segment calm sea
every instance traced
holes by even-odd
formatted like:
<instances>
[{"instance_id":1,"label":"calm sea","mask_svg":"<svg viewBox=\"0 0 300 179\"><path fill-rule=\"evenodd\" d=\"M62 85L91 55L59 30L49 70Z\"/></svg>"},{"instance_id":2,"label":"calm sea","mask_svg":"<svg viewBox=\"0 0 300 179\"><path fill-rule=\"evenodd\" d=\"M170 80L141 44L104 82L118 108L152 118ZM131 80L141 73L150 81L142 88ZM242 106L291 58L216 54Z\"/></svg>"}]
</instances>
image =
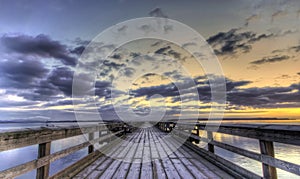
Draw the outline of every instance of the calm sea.
<instances>
[{"instance_id":1,"label":"calm sea","mask_svg":"<svg viewBox=\"0 0 300 179\"><path fill-rule=\"evenodd\" d=\"M0 170L2 170L36 159L37 155L37 145L35 145L26 147L2 152L0 152ZM217 154L222 156L231 161L238 164L243 167L260 175L262 174L261 163L256 161L230 152L217 147L216 146L215 150ZM236 146L256 152L259 152L259 147L258 140L216 133L214 136L215 140L219 141ZM300 146L287 145L278 143L274 143L275 149L275 154L277 158L288 161L293 163L300 164ZM87 148L86 148L72 154L68 156L51 163L50 170L50 175L54 174L63 168L64 168L75 162L86 155L87 155ZM59 151L74 145L85 141L85 138L82 136L78 136L70 138L59 140L52 142L51 147L51 153ZM263 123L268 124L273 123L295 125L300 125L300 120L283 120L249 121L250 120L244 121L239 120L237 121L231 120L233 121L222 121L225 123L234 123L232 124L241 123ZM44 124L35 123L33 124L25 124L19 125L21 124L0 124L0 129L9 129L24 128L37 126L43 126ZM277 171L279 178L300 178L299 176L278 169ZM21 179L35 178L36 171L34 169L33 171L25 174L16 178ZM71 125L68 123L64 124L60 123L55 125Z\"/></svg>"}]
</instances>

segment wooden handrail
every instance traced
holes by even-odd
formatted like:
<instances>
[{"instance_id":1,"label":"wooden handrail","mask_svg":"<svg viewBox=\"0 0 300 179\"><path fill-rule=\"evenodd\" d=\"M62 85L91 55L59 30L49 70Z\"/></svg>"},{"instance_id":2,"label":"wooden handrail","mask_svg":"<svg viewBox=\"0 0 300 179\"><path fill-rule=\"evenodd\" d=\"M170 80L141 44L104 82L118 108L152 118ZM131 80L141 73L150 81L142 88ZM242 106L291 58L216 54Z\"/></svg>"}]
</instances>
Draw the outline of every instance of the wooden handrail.
<instances>
[{"instance_id":1,"label":"wooden handrail","mask_svg":"<svg viewBox=\"0 0 300 179\"><path fill-rule=\"evenodd\" d=\"M191 138L195 141L200 141L208 143L208 152L201 148L198 148L198 150L204 152L206 157L209 156L214 158L224 164L229 165L233 169L239 170L238 166L230 162L223 158L221 159L215 156L213 146L219 147L231 152L253 159L262 163L263 173L263 178L277 178L276 168L278 168L286 171L300 176L300 165L289 162L275 158L274 151L273 142L277 142L287 144L300 146L300 125L296 126L292 125L277 125L247 124L237 125L239 124L227 125L219 125L217 133L229 134L231 135L250 138L259 140L260 148L260 153L250 151L234 146L213 140L213 137L210 133L215 131L210 130L217 126L213 124L198 124L184 123L164 122L156 124L160 129L168 132L172 131L172 133L179 137L187 138ZM253 172L249 171L244 171L247 169L242 169L241 172L245 177L252 177L256 175ZM199 136L199 130L203 130L207 132L207 138ZM166 126L171 126L170 123L172 123L174 127L166 129L165 125ZM197 135L193 134L191 130L195 130Z\"/></svg>"},{"instance_id":2,"label":"wooden handrail","mask_svg":"<svg viewBox=\"0 0 300 179\"><path fill-rule=\"evenodd\" d=\"M124 124L122 123L110 123L108 124L103 124L96 126L86 126L81 128L73 126L74 127L54 128L38 128L21 130L5 132L0 134L0 151L3 151L27 146L37 144L39 150L37 159L19 165L2 171L0 171L0 178L13 178L35 169L37 169L37 173L36 178L49 178L49 167L50 163L68 155L84 148L88 147L88 153L91 154L94 149L93 145L97 143L103 142L107 142L110 138L117 135L121 135L125 133ZM87 134L89 137L88 141L82 143L57 152L50 155L50 147L52 141L71 137L80 135ZM113 129L118 132L110 133L105 135L101 135L101 131L108 131ZM94 132L100 132L99 138L95 138L93 137Z\"/></svg>"}]
</instances>

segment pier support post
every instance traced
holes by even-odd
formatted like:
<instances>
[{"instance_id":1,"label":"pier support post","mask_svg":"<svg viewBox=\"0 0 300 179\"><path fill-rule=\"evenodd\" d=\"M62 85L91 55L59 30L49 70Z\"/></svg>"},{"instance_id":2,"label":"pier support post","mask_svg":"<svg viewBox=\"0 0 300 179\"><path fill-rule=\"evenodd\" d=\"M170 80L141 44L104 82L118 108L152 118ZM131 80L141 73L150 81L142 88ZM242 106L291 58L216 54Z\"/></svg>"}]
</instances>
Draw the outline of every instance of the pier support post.
<instances>
[{"instance_id":1,"label":"pier support post","mask_svg":"<svg viewBox=\"0 0 300 179\"><path fill-rule=\"evenodd\" d=\"M275 155L274 151L274 147L273 142L269 141L259 140L259 142L261 154L266 155L270 155L268 156L274 157ZM268 164L262 163L263 174L264 178L269 179L277 179L277 172L275 167L267 165Z\"/></svg>"},{"instance_id":2,"label":"pier support post","mask_svg":"<svg viewBox=\"0 0 300 179\"><path fill-rule=\"evenodd\" d=\"M41 158L45 156L50 155L51 146L51 142L46 142L48 143L42 143L38 145L38 158ZM41 179L48 178L49 176L49 172L50 164L48 164L39 168L37 168L36 179Z\"/></svg>"},{"instance_id":3,"label":"pier support post","mask_svg":"<svg viewBox=\"0 0 300 179\"><path fill-rule=\"evenodd\" d=\"M94 151L94 147L92 143L91 145L88 146L88 152L89 154L93 152ZM89 140L90 141L94 139L94 133L90 133L88 134Z\"/></svg>"},{"instance_id":4,"label":"pier support post","mask_svg":"<svg viewBox=\"0 0 300 179\"><path fill-rule=\"evenodd\" d=\"M210 143L208 143L208 151L212 153L214 153L214 145L213 145ZM211 131L207 131L207 136L208 140L213 141L213 135Z\"/></svg>"}]
</instances>

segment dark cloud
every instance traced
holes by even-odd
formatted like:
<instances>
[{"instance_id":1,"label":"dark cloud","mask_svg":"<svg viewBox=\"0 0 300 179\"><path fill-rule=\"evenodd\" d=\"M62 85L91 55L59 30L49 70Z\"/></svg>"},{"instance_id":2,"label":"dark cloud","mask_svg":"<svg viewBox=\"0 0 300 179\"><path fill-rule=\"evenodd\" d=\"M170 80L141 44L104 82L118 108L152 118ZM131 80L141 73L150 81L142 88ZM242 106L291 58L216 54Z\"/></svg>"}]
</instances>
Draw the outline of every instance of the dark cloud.
<instances>
[{"instance_id":1,"label":"dark cloud","mask_svg":"<svg viewBox=\"0 0 300 179\"><path fill-rule=\"evenodd\" d=\"M85 49L85 46L80 46L76 47L72 50L70 52L77 55L81 55Z\"/></svg>"},{"instance_id":2,"label":"dark cloud","mask_svg":"<svg viewBox=\"0 0 300 179\"><path fill-rule=\"evenodd\" d=\"M185 48L190 46L194 46L198 45L194 42L190 42L183 44L182 47Z\"/></svg>"},{"instance_id":3,"label":"dark cloud","mask_svg":"<svg viewBox=\"0 0 300 179\"><path fill-rule=\"evenodd\" d=\"M260 19L260 15L256 14L251 15L250 17L246 18L245 23L246 28L250 23L251 23L259 19Z\"/></svg>"},{"instance_id":4,"label":"dark cloud","mask_svg":"<svg viewBox=\"0 0 300 179\"><path fill-rule=\"evenodd\" d=\"M133 77L131 76L135 73L135 69L133 68L127 67L121 70L121 72L122 74L128 77Z\"/></svg>"},{"instance_id":5,"label":"dark cloud","mask_svg":"<svg viewBox=\"0 0 300 179\"><path fill-rule=\"evenodd\" d=\"M86 46L91 42L88 40L84 40L78 37L72 42L75 44L79 46Z\"/></svg>"},{"instance_id":6,"label":"dark cloud","mask_svg":"<svg viewBox=\"0 0 300 179\"><path fill-rule=\"evenodd\" d=\"M289 106L289 102L292 108L293 107L295 102L299 104L300 94L299 88L300 84L293 84L293 85L286 87L271 87L255 88L257 87L243 89L239 89L232 91L231 92L227 94L227 99L230 103L231 104L242 106L263 107L280 107L284 102L286 105L286 107Z\"/></svg>"},{"instance_id":7,"label":"dark cloud","mask_svg":"<svg viewBox=\"0 0 300 179\"><path fill-rule=\"evenodd\" d=\"M290 47L289 50L292 50L296 52L300 52L300 45L298 45L296 46Z\"/></svg>"},{"instance_id":8,"label":"dark cloud","mask_svg":"<svg viewBox=\"0 0 300 179\"><path fill-rule=\"evenodd\" d=\"M181 58L181 54L173 50L169 50L168 53L168 55L174 56L173 57L178 59Z\"/></svg>"},{"instance_id":9,"label":"dark cloud","mask_svg":"<svg viewBox=\"0 0 300 179\"><path fill-rule=\"evenodd\" d=\"M53 70L52 70L47 80L49 83L55 86L66 95L69 96L73 95L72 94L72 90L73 76L74 72L69 68L65 67L59 67L61 68L57 68Z\"/></svg>"},{"instance_id":10,"label":"dark cloud","mask_svg":"<svg viewBox=\"0 0 300 179\"><path fill-rule=\"evenodd\" d=\"M143 87L136 90L131 91L131 95L135 97L146 96L144 97L149 98L154 95L157 94L161 95L165 97L173 97L173 102L179 101L181 100L180 96L185 95L191 94L195 89L195 87L198 92L200 100L204 101L205 102L210 102L211 98L211 89L209 85L209 81L207 80L205 76L199 76L193 79L193 83L189 83L192 81L186 80L183 78L185 77L180 76L181 82L175 83L177 84L172 83L163 85L147 87ZM228 79L226 81L226 85L227 91L230 91L241 86L244 86L252 82L248 81L232 81ZM166 73L163 75L172 76L173 76L177 74L176 70L175 72ZM178 89L176 85L177 85L180 85L180 89L184 89L180 92L184 93L180 95ZM199 100L197 99L192 99L187 97L185 100ZM192 95L190 96L194 97L196 96Z\"/></svg>"},{"instance_id":11,"label":"dark cloud","mask_svg":"<svg viewBox=\"0 0 300 179\"><path fill-rule=\"evenodd\" d=\"M286 55L279 56L277 55L275 56L269 57L265 57L259 60L253 61L249 64L258 65L260 65L268 63L273 63L281 61L288 60L290 57Z\"/></svg>"},{"instance_id":12,"label":"dark cloud","mask_svg":"<svg viewBox=\"0 0 300 179\"><path fill-rule=\"evenodd\" d=\"M287 14L286 10L279 10L275 12L274 12L271 17L271 22L274 22L274 20L280 17L284 17L283 16L287 15Z\"/></svg>"},{"instance_id":13,"label":"dark cloud","mask_svg":"<svg viewBox=\"0 0 300 179\"><path fill-rule=\"evenodd\" d=\"M300 52L300 45L294 45L296 46L292 46L285 49L281 49L273 50L272 53L276 53L289 52L296 52L296 53Z\"/></svg>"},{"instance_id":14,"label":"dark cloud","mask_svg":"<svg viewBox=\"0 0 300 179\"><path fill-rule=\"evenodd\" d=\"M267 39L276 36L273 34L263 34L259 35L251 39L250 38L248 42L250 43L253 43L257 41L259 41L263 39Z\"/></svg>"},{"instance_id":15,"label":"dark cloud","mask_svg":"<svg viewBox=\"0 0 300 179\"><path fill-rule=\"evenodd\" d=\"M267 38L273 37L273 34L264 34L258 35L253 32L239 32L240 29L232 29L226 32L220 32L217 34L208 38L207 41L213 47L216 54L219 55L231 55L240 52L246 53L250 51L253 43Z\"/></svg>"},{"instance_id":16,"label":"dark cloud","mask_svg":"<svg viewBox=\"0 0 300 179\"><path fill-rule=\"evenodd\" d=\"M123 58L121 56L121 54L112 54L114 55L110 56L110 58L119 59Z\"/></svg>"},{"instance_id":17,"label":"dark cloud","mask_svg":"<svg viewBox=\"0 0 300 179\"><path fill-rule=\"evenodd\" d=\"M1 37L0 42L8 52L14 52L26 55L36 56L48 58L54 58L60 60L63 64L73 66L75 66L77 62L77 59L71 56L70 55L67 46L61 44L60 42L52 40L47 36L41 34L35 37L25 35L13 36L5 35Z\"/></svg>"},{"instance_id":18,"label":"dark cloud","mask_svg":"<svg viewBox=\"0 0 300 179\"><path fill-rule=\"evenodd\" d=\"M117 29L119 33L120 32L124 32L129 28L125 25Z\"/></svg>"},{"instance_id":19,"label":"dark cloud","mask_svg":"<svg viewBox=\"0 0 300 179\"><path fill-rule=\"evenodd\" d=\"M162 54L167 55L167 50L171 49L171 47L169 46L165 46L167 47L163 47L155 51L155 53L160 54Z\"/></svg>"},{"instance_id":20,"label":"dark cloud","mask_svg":"<svg viewBox=\"0 0 300 179\"><path fill-rule=\"evenodd\" d=\"M293 84L287 87L265 87L259 88L257 87L245 88L245 86L252 82L248 81L233 81L229 79L226 79L227 96L227 100L230 106L245 106L261 108L271 108L284 106L287 107L294 107L300 106L300 84ZM134 90L130 93L133 97L137 97L144 96L148 99L155 94L159 94L165 97L172 97L172 101L175 102L181 101L182 102L187 102L193 100L205 102L210 102L211 98L211 90L208 81L195 81L199 97L199 99L194 99L196 95L191 95L192 90L188 90L194 87L187 85L185 89L181 95L180 95L178 90L175 84L171 83L166 85L162 85L149 87L145 87Z\"/></svg>"},{"instance_id":21,"label":"dark cloud","mask_svg":"<svg viewBox=\"0 0 300 179\"><path fill-rule=\"evenodd\" d=\"M130 57L135 58L141 56L141 53L131 52L130 55Z\"/></svg>"},{"instance_id":22,"label":"dark cloud","mask_svg":"<svg viewBox=\"0 0 300 179\"><path fill-rule=\"evenodd\" d=\"M158 41L152 44L150 45L153 47L160 45L162 42L163 41Z\"/></svg>"},{"instance_id":23,"label":"dark cloud","mask_svg":"<svg viewBox=\"0 0 300 179\"><path fill-rule=\"evenodd\" d=\"M169 16L165 15L165 14L162 10L162 9L158 7L156 8L155 8L149 12L149 15L153 17L161 17L166 18Z\"/></svg>"},{"instance_id":24,"label":"dark cloud","mask_svg":"<svg viewBox=\"0 0 300 179\"><path fill-rule=\"evenodd\" d=\"M110 68L110 70L113 69L119 70L120 68L125 66L125 64L121 63L117 63L110 60L104 60L103 65Z\"/></svg>"},{"instance_id":25,"label":"dark cloud","mask_svg":"<svg viewBox=\"0 0 300 179\"><path fill-rule=\"evenodd\" d=\"M3 88L10 88L25 89L32 88L35 84L38 81L45 77L49 70L39 61L27 58L21 59L15 58L17 59L9 59L0 61L0 86Z\"/></svg>"},{"instance_id":26,"label":"dark cloud","mask_svg":"<svg viewBox=\"0 0 300 179\"><path fill-rule=\"evenodd\" d=\"M300 75L300 72L296 73L299 75Z\"/></svg>"}]
</instances>

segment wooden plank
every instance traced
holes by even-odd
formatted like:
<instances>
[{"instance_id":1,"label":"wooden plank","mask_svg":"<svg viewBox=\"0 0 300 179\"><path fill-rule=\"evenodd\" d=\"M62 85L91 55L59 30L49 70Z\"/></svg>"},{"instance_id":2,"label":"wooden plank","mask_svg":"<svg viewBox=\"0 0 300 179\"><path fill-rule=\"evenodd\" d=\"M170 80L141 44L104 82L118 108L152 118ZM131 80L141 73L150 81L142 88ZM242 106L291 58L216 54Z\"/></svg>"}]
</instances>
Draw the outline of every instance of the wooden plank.
<instances>
[{"instance_id":1,"label":"wooden plank","mask_svg":"<svg viewBox=\"0 0 300 179\"><path fill-rule=\"evenodd\" d=\"M141 178L153 178L153 172L151 158L150 141L149 136L150 138L150 134L151 128L147 128L143 130L145 131L144 139L143 156L142 161L141 174Z\"/></svg>"},{"instance_id":2,"label":"wooden plank","mask_svg":"<svg viewBox=\"0 0 300 179\"><path fill-rule=\"evenodd\" d=\"M91 145L88 146L88 152L89 154L93 152L94 151L94 147L92 143ZM89 142L90 141L94 139L94 132L90 133L88 135Z\"/></svg>"},{"instance_id":3,"label":"wooden plank","mask_svg":"<svg viewBox=\"0 0 300 179\"><path fill-rule=\"evenodd\" d=\"M162 165L163 163L164 170L168 178L181 178L178 172L169 158L165 158L163 159L162 160Z\"/></svg>"},{"instance_id":4,"label":"wooden plank","mask_svg":"<svg viewBox=\"0 0 300 179\"><path fill-rule=\"evenodd\" d=\"M75 163L66 168L62 170L50 177L48 178L50 179L54 179L69 178L73 177L83 169L92 163L96 160L101 156L104 155L97 151L94 152L81 159Z\"/></svg>"},{"instance_id":5,"label":"wooden plank","mask_svg":"<svg viewBox=\"0 0 300 179\"><path fill-rule=\"evenodd\" d=\"M103 157L99 157L96 161L92 163L81 171L76 175L76 178L84 178L88 176L101 165L102 165L103 162L109 158L103 155L101 156ZM114 140L113 143L111 143L107 145L105 145L101 151L103 153L110 155L109 151L110 152L114 153L117 152L118 147L115 146L120 145L120 142L118 140Z\"/></svg>"},{"instance_id":6,"label":"wooden plank","mask_svg":"<svg viewBox=\"0 0 300 179\"><path fill-rule=\"evenodd\" d=\"M127 162L122 162L119 167L116 171L114 175L113 174L112 178L126 178L128 172L130 168L131 163Z\"/></svg>"},{"instance_id":7,"label":"wooden plank","mask_svg":"<svg viewBox=\"0 0 300 179\"><path fill-rule=\"evenodd\" d=\"M51 143L49 142L47 143L45 143L39 144L38 149L38 158L42 158L48 155L50 155L51 145ZM41 167L37 168L36 178L39 179L48 178L49 174L49 170L50 166L48 163L47 165L45 165Z\"/></svg>"},{"instance_id":8,"label":"wooden plank","mask_svg":"<svg viewBox=\"0 0 300 179\"><path fill-rule=\"evenodd\" d=\"M224 149L240 155L253 159L266 164L274 167L279 168L288 172L293 173L297 175L300 175L300 169L299 171L300 166L300 165L299 165L285 161L266 155L262 155L255 152L250 151L240 148L227 144L216 141L213 141L209 142L213 145L214 145ZM191 136L194 137L196 139L198 139L199 138L195 136ZM202 138L201 141L203 141L208 142Z\"/></svg>"},{"instance_id":9,"label":"wooden plank","mask_svg":"<svg viewBox=\"0 0 300 179\"><path fill-rule=\"evenodd\" d=\"M250 178L255 178L260 179L261 177L256 174L237 165L219 156L205 150L197 147L192 144L186 143L186 145L196 153L200 155L204 158L213 163L217 166L221 168L228 173L238 178L242 178L242 176Z\"/></svg>"},{"instance_id":10,"label":"wooden plank","mask_svg":"<svg viewBox=\"0 0 300 179\"><path fill-rule=\"evenodd\" d=\"M171 159L171 160L179 174L182 178L194 178L194 177L193 174L192 176L190 172L185 166L180 159Z\"/></svg>"},{"instance_id":11,"label":"wooden plank","mask_svg":"<svg viewBox=\"0 0 300 179\"><path fill-rule=\"evenodd\" d=\"M189 158L192 158L191 155L184 151L183 151L182 147L182 143L180 143L173 138L170 138L172 139L166 142L166 143L174 148L178 148L177 149L174 153L177 157L179 159L172 159L173 162L180 175L184 178L186 177L191 178L189 177L196 178L208 178L200 172L198 168L193 165L190 161L186 159L187 155ZM178 163L177 165L175 164ZM191 173L189 174L186 173ZM177 161L174 161L175 160Z\"/></svg>"},{"instance_id":12,"label":"wooden plank","mask_svg":"<svg viewBox=\"0 0 300 179\"><path fill-rule=\"evenodd\" d=\"M141 178L153 178L153 170L152 163L149 159L147 162L142 162L141 173L140 179Z\"/></svg>"},{"instance_id":13,"label":"wooden plank","mask_svg":"<svg viewBox=\"0 0 300 179\"><path fill-rule=\"evenodd\" d=\"M160 159L154 159L153 162L153 177L157 179L166 179L167 177L164 169Z\"/></svg>"},{"instance_id":14,"label":"wooden plank","mask_svg":"<svg viewBox=\"0 0 300 179\"><path fill-rule=\"evenodd\" d=\"M103 178L109 178L114 175L114 174L117 170L122 162L118 160L113 160L113 161L109 166L101 175L101 176L98 177L101 178L99 177Z\"/></svg>"},{"instance_id":15,"label":"wooden plank","mask_svg":"<svg viewBox=\"0 0 300 179\"><path fill-rule=\"evenodd\" d=\"M96 160L94 160L96 161L92 163L81 171L77 175L72 178L74 179L81 179L86 177L98 166L107 158L103 157L100 157Z\"/></svg>"},{"instance_id":16,"label":"wooden plank","mask_svg":"<svg viewBox=\"0 0 300 179\"><path fill-rule=\"evenodd\" d=\"M2 171L0 173L0 178L3 177L15 177L25 173L32 170L36 168L39 168L52 162L56 160L66 156L72 153L84 148L88 146L92 143L93 144L106 139L111 135L115 135L114 134L110 134L100 138L89 141L83 143L57 152L50 155L47 155L43 157L24 164L19 165ZM120 133L123 131L118 131L120 132L116 132L116 133Z\"/></svg>"},{"instance_id":17,"label":"wooden plank","mask_svg":"<svg viewBox=\"0 0 300 179\"><path fill-rule=\"evenodd\" d=\"M108 169L108 168L113 161L111 158L107 157L104 158L106 158L104 162L95 168L95 170L92 170L94 171L90 173L86 178L88 179L92 179L99 178L103 172L107 169Z\"/></svg>"},{"instance_id":18,"label":"wooden plank","mask_svg":"<svg viewBox=\"0 0 300 179\"><path fill-rule=\"evenodd\" d=\"M208 151L212 153L214 153L214 146L211 142L213 141L213 133L211 131L207 131L207 138L209 141L208 145L207 148L208 146Z\"/></svg>"},{"instance_id":19,"label":"wooden plank","mask_svg":"<svg viewBox=\"0 0 300 179\"><path fill-rule=\"evenodd\" d=\"M133 178L131 179L136 178L140 178L141 164L142 160L141 162L141 159L134 159L132 164L131 164L130 168L128 172L127 178L129 179Z\"/></svg>"},{"instance_id":20,"label":"wooden plank","mask_svg":"<svg viewBox=\"0 0 300 179\"><path fill-rule=\"evenodd\" d=\"M17 148L24 147L37 144L50 142L54 140L57 140L70 137L81 135L84 133L89 133L107 129L105 125L101 125L99 126L95 126L78 128L78 125L75 129L75 127L55 128L43 128L26 130L18 131L14 131L2 133L0 133L0 151L3 151ZM110 123L110 125L114 126L118 126L119 124L114 125Z\"/></svg>"},{"instance_id":21,"label":"wooden plank","mask_svg":"<svg viewBox=\"0 0 300 179\"><path fill-rule=\"evenodd\" d=\"M275 153L274 154L274 149L273 142L266 141L262 140L259 141L259 142L261 154L267 155L273 157L274 157ZM263 174L264 178L272 178L277 179L277 175L276 168L267 164L263 162L262 165L263 170Z\"/></svg>"},{"instance_id":22,"label":"wooden plank","mask_svg":"<svg viewBox=\"0 0 300 179\"><path fill-rule=\"evenodd\" d=\"M182 158L179 160L183 161L181 162L184 163L185 166L190 172L193 176L195 178L200 179L209 178L203 174L196 166L187 159L186 158Z\"/></svg>"},{"instance_id":23,"label":"wooden plank","mask_svg":"<svg viewBox=\"0 0 300 179\"><path fill-rule=\"evenodd\" d=\"M197 124L198 128L202 130L210 130L210 128L214 129L218 128L217 132L244 137L252 138L261 140L277 142L286 144L299 145L300 145L300 134L299 136L300 129L300 125L275 125L253 124L223 124L219 126L219 127L212 124L204 125L206 124ZM181 124L183 123L179 124L182 126L186 125L188 127L195 124Z\"/></svg>"}]
</instances>

